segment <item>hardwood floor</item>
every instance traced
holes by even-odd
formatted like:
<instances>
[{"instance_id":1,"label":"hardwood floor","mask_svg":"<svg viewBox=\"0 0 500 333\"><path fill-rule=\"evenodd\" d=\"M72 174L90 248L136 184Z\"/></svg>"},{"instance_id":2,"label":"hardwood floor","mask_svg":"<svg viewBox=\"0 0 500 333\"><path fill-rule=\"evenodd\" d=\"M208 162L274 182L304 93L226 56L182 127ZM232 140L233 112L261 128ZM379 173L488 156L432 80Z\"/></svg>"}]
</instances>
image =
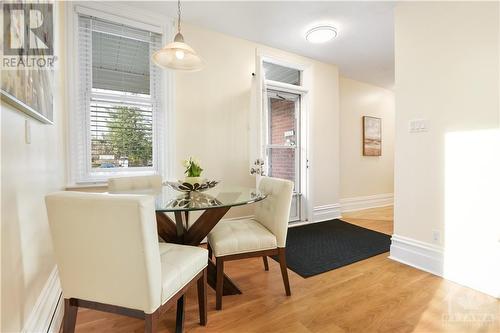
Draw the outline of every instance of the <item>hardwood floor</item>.
<instances>
[{"instance_id":1,"label":"hardwood floor","mask_svg":"<svg viewBox=\"0 0 500 333\"><path fill-rule=\"evenodd\" d=\"M352 224L358 225L366 228L380 232L391 235L393 234L393 206L386 207L376 208L353 212L349 212L343 213L343 220L344 220Z\"/></svg>"},{"instance_id":2,"label":"hardwood floor","mask_svg":"<svg viewBox=\"0 0 500 333\"><path fill-rule=\"evenodd\" d=\"M494 298L388 259L388 254L383 254L348 266L305 279L289 270L292 297L285 297L279 266L274 260L269 260L269 272L264 271L262 259L258 258L228 262L224 269L243 291L242 295L224 296L224 310L215 311L215 292L209 287L208 300L208 324L205 328L198 325L197 293L195 288L187 292L185 326L187 332L358 332L366 333L375 332L500 332L500 301ZM144 332L143 321L90 310L79 310L78 314L76 332ZM345 214L343 219L348 222L390 234L392 230L392 207L386 207ZM175 325L175 306L160 319L159 332L173 332Z\"/></svg>"}]
</instances>

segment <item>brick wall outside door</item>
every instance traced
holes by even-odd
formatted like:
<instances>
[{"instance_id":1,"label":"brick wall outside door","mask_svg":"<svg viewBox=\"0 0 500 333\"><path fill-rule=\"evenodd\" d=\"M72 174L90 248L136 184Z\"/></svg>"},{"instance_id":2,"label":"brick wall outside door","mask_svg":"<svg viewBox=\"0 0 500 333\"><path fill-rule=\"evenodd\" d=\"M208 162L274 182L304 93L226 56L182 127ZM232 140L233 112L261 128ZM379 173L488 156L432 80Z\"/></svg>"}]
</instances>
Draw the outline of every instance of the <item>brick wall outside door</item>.
<instances>
[{"instance_id":1,"label":"brick wall outside door","mask_svg":"<svg viewBox=\"0 0 500 333\"><path fill-rule=\"evenodd\" d=\"M293 101L271 98L270 101L270 144L275 145L290 145L290 143L297 143L297 136L295 114L295 102ZM270 176L280 178L287 179L295 182L295 149L290 149L270 148L269 157ZM293 130L293 135L285 136L285 132L289 134Z\"/></svg>"}]
</instances>

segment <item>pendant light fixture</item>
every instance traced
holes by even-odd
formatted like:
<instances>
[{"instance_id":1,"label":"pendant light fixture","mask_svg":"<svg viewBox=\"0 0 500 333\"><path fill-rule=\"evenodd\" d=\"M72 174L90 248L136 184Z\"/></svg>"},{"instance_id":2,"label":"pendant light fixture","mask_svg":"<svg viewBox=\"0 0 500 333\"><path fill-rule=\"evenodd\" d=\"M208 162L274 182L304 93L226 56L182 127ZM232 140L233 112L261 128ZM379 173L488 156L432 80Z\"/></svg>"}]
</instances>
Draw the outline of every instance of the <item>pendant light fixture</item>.
<instances>
[{"instance_id":1,"label":"pendant light fixture","mask_svg":"<svg viewBox=\"0 0 500 333\"><path fill-rule=\"evenodd\" d=\"M180 0L178 0L178 10L177 33L174 38L174 41L166 45L161 49L153 53L152 60L156 65L165 69L171 69L183 71L198 71L203 68L204 62L202 58L196 54L196 53L189 45L184 42L184 38L180 31L181 31L181 9Z\"/></svg>"}]
</instances>

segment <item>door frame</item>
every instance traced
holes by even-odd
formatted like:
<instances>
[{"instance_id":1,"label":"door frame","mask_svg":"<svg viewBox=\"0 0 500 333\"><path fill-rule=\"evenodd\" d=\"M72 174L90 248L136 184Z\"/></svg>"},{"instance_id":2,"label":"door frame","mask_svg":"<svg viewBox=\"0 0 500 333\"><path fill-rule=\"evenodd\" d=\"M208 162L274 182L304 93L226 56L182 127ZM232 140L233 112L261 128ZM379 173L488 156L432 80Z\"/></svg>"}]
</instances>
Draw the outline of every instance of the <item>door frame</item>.
<instances>
[{"instance_id":1,"label":"door frame","mask_svg":"<svg viewBox=\"0 0 500 333\"><path fill-rule=\"evenodd\" d=\"M260 98L262 102L261 115L261 132L259 149L261 157L265 155L267 128L262 124L267 124L267 103L263 102L266 97L266 91L267 89L280 91L300 95L300 153L300 165L301 211L301 220L290 223L290 225L313 221L312 216L313 211L312 182L311 172L312 160L311 148L309 144L311 109L311 78L312 78L310 65L288 61L267 53L257 50L257 62L259 77L261 80L262 76L263 62L271 63L290 68L296 69L301 71L301 84L300 86L269 80L262 80L260 86Z\"/></svg>"},{"instance_id":2,"label":"door frame","mask_svg":"<svg viewBox=\"0 0 500 333\"><path fill-rule=\"evenodd\" d=\"M305 206L303 198L302 179L303 174L302 171L303 169L301 161L303 160L302 151L302 120L301 99L301 95L299 94L281 90L277 90L268 86L264 95L267 100L267 110L271 109L271 100L281 97L293 102L294 106L295 129L295 145L289 146L282 144L272 144L271 141L270 125L271 113L267 112L264 119L265 125L265 135L264 150L265 166L267 166L267 174L270 175L270 171L272 168L269 152L270 149L293 149L294 153L294 158L295 182L298 177L298 182L295 183L293 195L296 203L296 215L290 215L289 223L291 224L304 221Z\"/></svg>"}]
</instances>

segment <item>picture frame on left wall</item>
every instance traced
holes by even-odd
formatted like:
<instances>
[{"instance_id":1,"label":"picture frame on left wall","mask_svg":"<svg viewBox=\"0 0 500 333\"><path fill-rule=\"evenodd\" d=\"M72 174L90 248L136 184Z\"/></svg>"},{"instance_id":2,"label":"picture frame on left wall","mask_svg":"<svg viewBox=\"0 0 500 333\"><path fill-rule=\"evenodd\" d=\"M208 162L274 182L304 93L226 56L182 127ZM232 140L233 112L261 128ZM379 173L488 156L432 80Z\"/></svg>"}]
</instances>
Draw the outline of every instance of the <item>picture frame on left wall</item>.
<instances>
[{"instance_id":1,"label":"picture frame on left wall","mask_svg":"<svg viewBox=\"0 0 500 333\"><path fill-rule=\"evenodd\" d=\"M54 124L54 100L53 96L54 78L54 63L56 59L54 55L54 40L53 4L44 2L31 2L21 1L14 3L3 3L4 19L4 29L9 32L3 42L4 50L2 65L1 87L0 92L2 100L17 109L45 124Z\"/></svg>"}]
</instances>

